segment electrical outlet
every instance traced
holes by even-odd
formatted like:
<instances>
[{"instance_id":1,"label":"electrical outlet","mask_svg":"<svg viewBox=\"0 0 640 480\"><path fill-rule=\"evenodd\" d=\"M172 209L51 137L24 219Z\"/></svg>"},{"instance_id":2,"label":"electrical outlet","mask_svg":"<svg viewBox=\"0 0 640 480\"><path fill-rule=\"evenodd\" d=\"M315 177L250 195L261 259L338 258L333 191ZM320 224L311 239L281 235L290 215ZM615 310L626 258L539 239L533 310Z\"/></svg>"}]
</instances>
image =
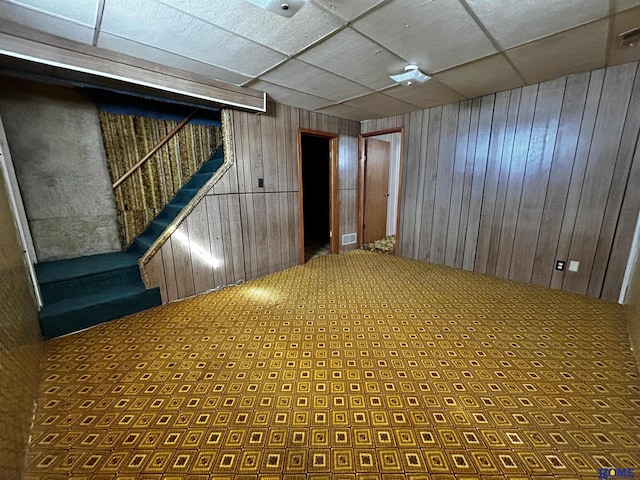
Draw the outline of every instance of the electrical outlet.
<instances>
[{"instance_id":1,"label":"electrical outlet","mask_svg":"<svg viewBox=\"0 0 640 480\"><path fill-rule=\"evenodd\" d=\"M561 260L557 260L555 266L555 270L562 271L564 271L566 262Z\"/></svg>"},{"instance_id":2,"label":"electrical outlet","mask_svg":"<svg viewBox=\"0 0 640 480\"><path fill-rule=\"evenodd\" d=\"M264 188L264 179L262 178L258 178L258 187L260 188Z\"/></svg>"}]
</instances>

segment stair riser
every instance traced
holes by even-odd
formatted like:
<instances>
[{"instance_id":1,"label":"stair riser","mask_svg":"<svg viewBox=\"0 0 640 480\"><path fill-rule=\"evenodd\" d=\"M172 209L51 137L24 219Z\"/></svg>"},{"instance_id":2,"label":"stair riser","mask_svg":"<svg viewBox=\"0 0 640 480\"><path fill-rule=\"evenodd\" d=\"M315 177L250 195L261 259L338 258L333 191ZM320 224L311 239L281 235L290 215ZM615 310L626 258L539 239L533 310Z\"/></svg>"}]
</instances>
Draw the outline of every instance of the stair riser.
<instances>
[{"instance_id":1,"label":"stair riser","mask_svg":"<svg viewBox=\"0 0 640 480\"><path fill-rule=\"evenodd\" d=\"M49 339L75 332L112 320L156 306L161 304L160 292L159 288L145 290L138 294L73 311L49 316L45 313L40 315L40 325L45 338Z\"/></svg>"},{"instance_id":2,"label":"stair riser","mask_svg":"<svg viewBox=\"0 0 640 480\"><path fill-rule=\"evenodd\" d=\"M76 297L93 293L108 289L112 285L117 284L121 285L125 283L140 284L141 280L139 266L135 265L130 267L92 274L76 278L62 280L50 283L40 285L40 288L44 304L52 303L60 299Z\"/></svg>"}]
</instances>

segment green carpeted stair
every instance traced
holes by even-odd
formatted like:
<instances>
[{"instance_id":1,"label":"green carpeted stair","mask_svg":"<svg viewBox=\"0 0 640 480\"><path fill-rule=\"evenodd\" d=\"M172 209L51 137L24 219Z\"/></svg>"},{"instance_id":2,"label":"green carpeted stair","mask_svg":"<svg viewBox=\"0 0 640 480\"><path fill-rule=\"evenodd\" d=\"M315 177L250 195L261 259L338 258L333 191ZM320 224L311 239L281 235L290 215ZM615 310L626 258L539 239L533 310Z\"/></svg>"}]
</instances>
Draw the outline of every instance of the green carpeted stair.
<instances>
[{"instance_id":1,"label":"green carpeted stair","mask_svg":"<svg viewBox=\"0 0 640 480\"><path fill-rule=\"evenodd\" d=\"M71 259L40 263L35 265L44 305L38 316L44 337L48 339L71 333L161 304L159 288L146 289L139 271L138 260L218 169L224 163L223 151L220 147L178 192L144 231L140 234L126 251L94 255Z\"/></svg>"},{"instance_id":2,"label":"green carpeted stair","mask_svg":"<svg viewBox=\"0 0 640 480\"><path fill-rule=\"evenodd\" d=\"M220 167L224 161L223 147L219 147L212 155L190 179L177 193L174 197L160 212L140 235L138 235L127 251L141 255L149 249L149 248L175 218Z\"/></svg>"},{"instance_id":3,"label":"green carpeted stair","mask_svg":"<svg viewBox=\"0 0 640 480\"><path fill-rule=\"evenodd\" d=\"M129 314L161 304L159 288L146 289L141 278L138 265L138 255L134 253L116 252L37 264L36 269L44 305L39 316L42 331L45 338L52 338L74 332Z\"/></svg>"}]
</instances>

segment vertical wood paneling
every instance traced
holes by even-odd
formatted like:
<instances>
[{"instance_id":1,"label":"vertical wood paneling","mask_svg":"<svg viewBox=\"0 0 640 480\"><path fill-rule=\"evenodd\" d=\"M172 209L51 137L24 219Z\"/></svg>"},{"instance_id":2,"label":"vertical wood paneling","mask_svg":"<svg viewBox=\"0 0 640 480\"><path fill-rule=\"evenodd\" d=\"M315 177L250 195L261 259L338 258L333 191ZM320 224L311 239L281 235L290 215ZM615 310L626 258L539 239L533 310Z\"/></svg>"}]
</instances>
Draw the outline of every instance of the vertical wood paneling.
<instances>
[{"instance_id":1,"label":"vertical wood paneling","mask_svg":"<svg viewBox=\"0 0 640 480\"><path fill-rule=\"evenodd\" d=\"M607 200L611 185L617 155L636 70L630 69L628 64L607 69L597 114L596 122L586 169L582 192L569 252L569 258L580 261L580 268L578 272L566 272L563 283L563 290L582 294L586 293L592 270L593 262L599 236L602 235L601 229Z\"/></svg>"},{"instance_id":2,"label":"vertical wood paneling","mask_svg":"<svg viewBox=\"0 0 640 480\"><path fill-rule=\"evenodd\" d=\"M265 193L265 219L269 219L266 223L267 231L268 258L267 273L277 271L282 269L284 264L282 258L282 243L281 239L283 235L281 230L283 223L280 214L280 210L279 193Z\"/></svg>"},{"instance_id":3,"label":"vertical wood paneling","mask_svg":"<svg viewBox=\"0 0 640 480\"><path fill-rule=\"evenodd\" d=\"M580 201L585 171L595 124L597 110L604 80L604 70L598 70L591 73L585 106L580 128L578 143L567 196L556 254L557 259L568 259L572 235L575 224L577 212ZM552 275L551 288L562 289L565 272L554 270Z\"/></svg>"},{"instance_id":4,"label":"vertical wood paneling","mask_svg":"<svg viewBox=\"0 0 640 480\"><path fill-rule=\"evenodd\" d=\"M614 238L617 234L616 230L619 224L619 238L627 236L627 244L618 244L617 248L629 252L633 230L633 224L627 218L621 217L621 210L625 194L629 196L629 201L634 204L633 198L638 196L638 189L628 189L626 183L631 171L634 153L637 149L638 135L640 128L640 83L638 68L636 68L634 83L624 125L611 187L608 198L600 236L599 236L587 293L591 296L601 296L605 298L614 300L618 297L603 293L605 277L611 275L617 268L618 272L618 278L622 279L626 265L620 261L620 256L611 256ZM616 188L620 185L625 185L625 188Z\"/></svg>"},{"instance_id":5,"label":"vertical wood paneling","mask_svg":"<svg viewBox=\"0 0 640 480\"><path fill-rule=\"evenodd\" d=\"M249 228L255 229L255 244L251 246L251 250L255 252L255 257L257 261L257 271L256 273L258 277L263 276L269 273L269 244L268 240L266 199L264 193L259 193L252 196L248 196L248 201L253 202L254 214L253 223L249 224ZM270 219L269 221L277 221L277 219Z\"/></svg>"},{"instance_id":6,"label":"vertical wood paneling","mask_svg":"<svg viewBox=\"0 0 640 480\"><path fill-rule=\"evenodd\" d=\"M257 115L247 114L248 122L247 127L249 131L249 144L250 158L248 159L249 169L251 173L248 186L245 183L245 191L259 192L263 192L265 189L258 186L258 178L264 178L263 151L263 145L262 124L266 117Z\"/></svg>"},{"instance_id":7,"label":"vertical wood paneling","mask_svg":"<svg viewBox=\"0 0 640 480\"><path fill-rule=\"evenodd\" d=\"M510 266L514 256L515 239L518 213L521 207L521 202L529 143L531 138L538 89L538 85L533 85L522 89L518 119L514 140L514 145L511 160L510 171L506 195L504 214L502 220L500 239L498 246L499 254L496 264L496 275L509 278ZM517 250L515 256L519 255Z\"/></svg>"},{"instance_id":8,"label":"vertical wood paneling","mask_svg":"<svg viewBox=\"0 0 640 480\"><path fill-rule=\"evenodd\" d=\"M435 193L435 183L437 167L437 153L439 144L442 107L437 107L424 112L423 121L427 123L426 135L422 136L420 147L420 159L425 159L419 164L418 187L415 218L424 231L416 237L414 244L414 255L421 260L429 260L429 256L431 243L432 229L427 226L432 224Z\"/></svg>"},{"instance_id":9,"label":"vertical wood paneling","mask_svg":"<svg viewBox=\"0 0 640 480\"><path fill-rule=\"evenodd\" d=\"M185 298L195 294L193 270L192 267L192 253L191 248L187 240L189 236L188 222L183 222L176 231L179 235L173 234L168 243L171 243L175 270L178 298Z\"/></svg>"},{"instance_id":10,"label":"vertical wood paneling","mask_svg":"<svg viewBox=\"0 0 640 480\"><path fill-rule=\"evenodd\" d=\"M460 220L460 229L457 236L457 243L455 263L454 266L458 268L465 268L464 263L466 243L468 232L468 223L470 207L472 182L474 168L475 150L477 138L479 115L479 99L472 101L462 102L460 107L469 111L470 120L468 130L468 139L465 154L465 164L462 197L462 202Z\"/></svg>"},{"instance_id":11,"label":"vertical wood paneling","mask_svg":"<svg viewBox=\"0 0 640 480\"><path fill-rule=\"evenodd\" d=\"M238 189L239 193L250 191L251 185L251 167L250 163L251 159L250 140L249 124L248 119L249 115L244 112L234 113L234 131L238 133L234 138L236 149L236 155L235 159L238 169Z\"/></svg>"},{"instance_id":12,"label":"vertical wood paneling","mask_svg":"<svg viewBox=\"0 0 640 480\"><path fill-rule=\"evenodd\" d=\"M458 120L456 140L454 145L455 151L452 186L451 191L450 211L447 232L445 259L444 263L448 265L459 266L456 263L458 240L462 210L466 164L466 156L468 143L470 120L470 112L468 101L458 104Z\"/></svg>"},{"instance_id":13,"label":"vertical wood paneling","mask_svg":"<svg viewBox=\"0 0 640 480\"><path fill-rule=\"evenodd\" d=\"M276 122L274 115L263 115L261 118L262 123L261 132L262 153L264 184L264 191L269 192L275 192L279 191L278 161L277 152Z\"/></svg>"},{"instance_id":14,"label":"vertical wood paneling","mask_svg":"<svg viewBox=\"0 0 640 480\"><path fill-rule=\"evenodd\" d=\"M443 107L442 112L439 142L438 160L436 168L436 178L433 211L433 223L441 228L432 229L429 259L436 263L445 263L447 236L450 215L454 213L451 208L452 187L455 163L455 153L457 136L458 104L451 104Z\"/></svg>"},{"instance_id":15,"label":"vertical wood paneling","mask_svg":"<svg viewBox=\"0 0 640 480\"><path fill-rule=\"evenodd\" d=\"M523 187L517 219L514 246L514 253L510 267L509 278L524 282L530 282L533 270L538 237L541 229L542 216L546 195L560 113L560 109L565 88L565 78L541 84L539 88L536 105L523 180Z\"/></svg>"},{"instance_id":16,"label":"vertical wood paneling","mask_svg":"<svg viewBox=\"0 0 640 480\"><path fill-rule=\"evenodd\" d=\"M550 286L554 270L549 265L550 260L555 266L556 253L560 237L560 232L563 222L563 211L568 194L572 171L574 165L580 130L581 120L583 116L589 82L589 73L585 73L567 78L565 94L562 105L550 175L543 214L543 224L540 232L536 249L536 257L531 280L532 284Z\"/></svg>"},{"instance_id":17,"label":"vertical wood paneling","mask_svg":"<svg viewBox=\"0 0 640 480\"><path fill-rule=\"evenodd\" d=\"M482 98L474 100L474 107L479 109L479 114L474 155L471 188L470 205L467 226L467 232L465 240L465 248L463 262L463 269L471 270L474 268L480 223L484 180L488 156L489 142L491 127L490 128L495 97L491 95Z\"/></svg>"},{"instance_id":18,"label":"vertical wood paneling","mask_svg":"<svg viewBox=\"0 0 640 480\"><path fill-rule=\"evenodd\" d=\"M194 294L208 290L214 283L214 269L212 263L211 241L206 206L206 202L202 201L193 210L185 222L188 226L188 231L189 235L188 240L190 251L192 272L194 288Z\"/></svg>"},{"instance_id":19,"label":"vertical wood paneling","mask_svg":"<svg viewBox=\"0 0 640 480\"><path fill-rule=\"evenodd\" d=\"M149 261L145 267L147 277L149 285L155 285L160 287L161 297L163 304L168 302L167 286L166 283L165 274L162 263L162 256L158 253Z\"/></svg>"},{"instance_id":20,"label":"vertical wood paneling","mask_svg":"<svg viewBox=\"0 0 640 480\"><path fill-rule=\"evenodd\" d=\"M299 224L299 203L298 201L299 197L298 192L293 192L288 194L288 205L291 207L288 209L289 221L289 239L293 238L293 243L290 244L291 248L290 252L292 261L292 265L297 265L299 262L299 254L301 247L301 242Z\"/></svg>"},{"instance_id":21,"label":"vertical wood paneling","mask_svg":"<svg viewBox=\"0 0 640 480\"><path fill-rule=\"evenodd\" d=\"M256 238L256 230L254 227L254 199L253 195L247 194L240 194L241 225L242 229L243 251L245 252L244 261L244 269L248 278L258 278L258 254Z\"/></svg>"},{"instance_id":22,"label":"vertical wood paneling","mask_svg":"<svg viewBox=\"0 0 640 480\"><path fill-rule=\"evenodd\" d=\"M417 134L412 134L412 131L419 132L423 129L423 112L413 112L407 115L407 126L405 130L405 156L403 181L401 187L403 200L401 210L401 230L408 233L400 237L400 254L409 257L415 258L414 253L415 247L414 240L417 240L415 230L421 226L415 217L417 209L416 205L419 182L418 173L421 161L420 152L420 142L421 136Z\"/></svg>"},{"instance_id":23,"label":"vertical wood paneling","mask_svg":"<svg viewBox=\"0 0 640 480\"><path fill-rule=\"evenodd\" d=\"M353 233L357 231L357 189L349 189L342 193L340 199L340 223L341 221L340 230L341 234ZM357 244L347 245L341 248L346 251L357 248Z\"/></svg>"},{"instance_id":24,"label":"vertical wood paneling","mask_svg":"<svg viewBox=\"0 0 640 480\"><path fill-rule=\"evenodd\" d=\"M306 113L306 111L293 108L294 107L285 107L288 114L287 133L287 154L285 160L287 167L288 186L287 191L294 192L292 191L299 192L298 179L298 129L302 127L299 117L299 112Z\"/></svg>"},{"instance_id":25,"label":"vertical wood paneling","mask_svg":"<svg viewBox=\"0 0 640 480\"><path fill-rule=\"evenodd\" d=\"M296 265L298 261L298 251L294 249L295 241L292 237L291 232L297 228L297 222L291 223L289 216L291 209L290 201L297 201L297 193L284 192L283 194L278 195L277 199L279 203L280 215L280 244L282 268L287 268Z\"/></svg>"},{"instance_id":26,"label":"vertical wood paneling","mask_svg":"<svg viewBox=\"0 0 640 480\"><path fill-rule=\"evenodd\" d=\"M198 291L198 293L215 287L221 285L226 285L232 282L228 275L228 267L222 239L224 238L222 218L222 211L225 209L221 203L221 196L209 195L204 198L202 203L206 211L206 218L202 220L208 225L208 235L206 247L209 251L213 262L211 283L203 289Z\"/></svg>"},{"instance_id":27,"label":"vertical wood paneling","mask_svg":"<svg viewBox=\"0 0 640 480\"><path fill-rule=\"evenodd\" d=\"M484 180L484 196L482 204L478 239L475 263L475 271L486 274L491 240L492 228L495 224L494 219L494 214L498 181L504 143L510 94L509 92L502 92L495 96L488 158Z\"/></svg>"},{"instance_id":28,"label":"vertical wood paneling","mask_svg":"<svg viewBox=\"0 0 640 480\"><path fill-rule=\"evenodd\" d=\"M640 167L633 163L640 129L640 98L637 62L551 81L444 107L437 107L404 116L406 140L402 202L407 211L403 212L400 235L402 255L483 272L521 281L612 299L618 296L640 201ZM555 259L580 261L578 273L553 271ZM378 121L363 124L363 130L374 130Z\"/></svg>"},{"instance_id":29,"label":"vertical wood paneling","mask_svg":"<svg viewBox=\"0 0 640 480\"><path fill-rule=\"evenodd\" d=\"M275 131L270 133L276 138L276 151L278 167L277 169L278 181L277 191L286 191L290 188L288 176L287 154L288 148L288 136L287 138L288 124L290 118L288 111L284 105L276 104L275 107Z\"/></svg>"},{"instance_id":30,"label":"vertical wood paneling","mask_svg":"<svg viewBox=\"0 0 640 480\"><path fill-rule=\"evenodd\" d=\"M489 251L485 273L495 276L499 253L498 246L500 241L502 224L505 206L511 166L511 161L514 145L521 94L521 89L510 91L509 106L504 140L499 162L500 164L499 176L497 182L497 189L493 214L494 221L491 227L491 236L489 240L492 247Z\"/></svg>"},{"instance_id":31,"label":"vertical wood paneling","mask_svg":"<svg viewBox=\"0 0 640 480\"><path fill-rule=\"evenodd\" d=\"M161 256L162 258L162 266L164 274L164 280L165 282L164 289L161 285L161 293L163 289L166 291L166 302L180 298L178 292L173 255L172 241L168 241L163 245L161 249L154 257ZM162 282L162 277L158 279ZM165 301L164 297L162 301Z\"/></svg>"},{"instance_id":32,"label":"vertical wood paneling","mask_svg":"<svg viewBox=\"0 0 640 480\"><path fill-rule=\"evenodd\" d=\"M245 253L243 248L242 235L242 220L240 206L240 195L228 195L226 198L226 212L223 207L221 218L221 222L225 231L224 243L225 253L225 263L229 263L229 258L231 258L231 270L228 270L227 276L233 276L229 280L234 283L247 278L246 270L244 264ZM226 231L228 225L228 235Z\"/></svg>"}]
</instances>

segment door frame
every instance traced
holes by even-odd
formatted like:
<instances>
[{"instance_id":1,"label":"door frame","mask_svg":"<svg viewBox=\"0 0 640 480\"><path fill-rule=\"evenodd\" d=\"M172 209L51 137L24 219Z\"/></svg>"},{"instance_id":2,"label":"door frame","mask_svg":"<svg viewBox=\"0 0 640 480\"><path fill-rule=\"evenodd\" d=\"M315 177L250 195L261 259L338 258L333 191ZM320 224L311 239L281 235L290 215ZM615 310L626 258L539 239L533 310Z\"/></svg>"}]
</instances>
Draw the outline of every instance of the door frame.
<instances>
[{"instance_id":1,"label":"door frame","mask_svg":"<svg viewBox=\"0 0 640 480\"><path fill-rule=\"evenodd\" d=\"M23 250L24 260L28 271L32 286L35 299L38 305L38 309L42 309L43 301L34 266L37 262L37 257L35 251L33 240L29 225L11 155L1 116L0 118L0 181L5 183L9 202L10 212L14 219L18 235L18 239Z\"/></svg>"},{"instance_id":2,"label":"door frame","mask_svg":"<svg viewBox=\"0 0 640 480\"><path fill-rule=\"evenodd\" d=\"M304 231L303 186L302 163L302 136L307 135L329 139L329 164L330 212L330 249L331 253L339 253L339 219L338 196L338 153L339 149L338 142L339 135L334 133L303 128L298 128L297 142L298 152L298 175L299 209L300 264L305 264Z\"/></svg>"},{"instance_id":3,"label":"door frame","mask_svg":"<svg viewBox=\"0 0 640 480\"><path fill-rule=\"evenodd\" d=\"M365 187L365 163L366 141L368 138L375 137L387 134L400 133L400 147L399 164L398 187L396 218L396 235L395 250L394 252L397 256L399 251L401 202L402 192L403 168L404 150L404 126L359 134L358 187L358 247L362 247L364 235L364 209Z\"/></svg>"}]
</instances>

